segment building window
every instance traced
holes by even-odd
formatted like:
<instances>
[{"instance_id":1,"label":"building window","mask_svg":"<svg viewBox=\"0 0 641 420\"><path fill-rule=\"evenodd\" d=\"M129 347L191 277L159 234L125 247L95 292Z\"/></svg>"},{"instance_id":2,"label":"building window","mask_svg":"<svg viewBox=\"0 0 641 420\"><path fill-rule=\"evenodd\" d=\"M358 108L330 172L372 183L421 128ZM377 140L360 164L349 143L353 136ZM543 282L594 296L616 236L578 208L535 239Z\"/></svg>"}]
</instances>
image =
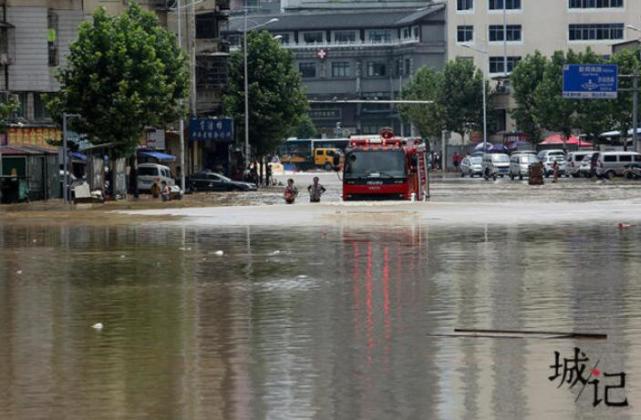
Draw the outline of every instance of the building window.
<instances>
[{"instance_id":1,"label":"building window","mask_svg":"<svg viewBox=\"0 0 641 420\"><path fill-rule=\"evenodd\" d=\"M411 59L407 58L405 60L405 75L409 76L410 74L411 76Z\"/></svg>"},{"instance_id":2,"label":"building window","mask_svg":"<svg viewBox=\"0 0 641 420\"><path fill-rule=\"evenodd\" d=\"M301 62L303 63L299 63L299 70L301 74L301 77L306 78L315 78L316 76L316 64L313 62Z\"/></svg>"},{"instance_id":3,"label":"building window","mask_svg":"<svg viewBox=\"0 0 641 420\"><path fill-rule=\"evenodd\" d=\"M618 24L569 24L569 41L586 40L622 40L624 37L624 26L623 22Z\"/></svg>"},{"instance_id":4,"label":"building window","mask_svg":"<svg viewBox=\"0 0 641 420\"><path fill-rule=\"evenodd\" d=\"M386 76L386 64L382 62L368 62L367 67L367 76L370 77L381 77Z\"/></svg>"},{"instance_id":5,"label":"building window","mask_svg":"<svg viewBox=\"0 0 641 420\"><path fill-rule=\"evenodd\" d=\"M331 73L333 78L345 78L351 76L351 67L349 62L331 62Z\"/></svg>"},{"instance_id":6,"label":"building window","mask_svg":"<svg viewBox=\"0 0 641 420\"><path fill-rule=\"evenodd\" d=\"M355 43L356 41L356 32L354 31L337 31L335 32L334 33L334 40L336 43L343 44Z\"/></svg>"},{"instance_id":7,"label":"building window","mask_svg":"<svg viewBox=\"0 0 641 420\"><path fill-rule=\"evenodd\" d=\"M227 82L228 78L228 69L226 56L196 56L196 84L199 89L210 89L224 86Z\"/></svg>"},{"instance_id":8,"label":"building window","mask_svg":"<svg viewBox=\"0 0 641 420\"><path fill-rule=\"evenodd\" d=\"M521 10L521 0L489 0L489 10Z\"/></svg>"},{"instance_id":9,"label":"building window","mask_svg":"<svg viewBox=\"0 0 641 420\"><path fill-rule=\"evenodd\" d=\"M34 95L34 119L38 121L45 120L49 120L50 116L46 107L44 99L44 93L36 92Z\"/></svg>"},{"instance_id":10,"label":"building window","mask_svg":"<svg viewBox=\"0 0 641 420\"><path fill-rule=\"evenodd\" d=\"M196 39L215 39L219 37L218 30L218 25L213 13L197 14L196 17Z\"/></svg>"},{"instance_id":11,"label":"building window","mask_svg":"<svg viewBox=\"0 0 641 420\"><path fill-rule=\"evenodd\" d=\"M323 32L319 31L320 32L307 32L303 34L303 39L304 43L308 44L323 43Z\"/></svg>"},{"instance_id":12,"label":"building window","mask_svg":"<svg viewBox=\"0 0 641 420\"><path fill-rule=\"evenodd\" d=\"M474 9L474 0L457 0L457 11L470 11Z\"/></svg>"},{"instance_id":13,"label":"building window","mask_svg":"<svg viewBox=\"0 0 641 420\"><path fill-rule=\"evenodd\" d=\"M59 64L58 51L58 18L56 14L52 12L49 12L48 17L48 29L47 33L48 51L48 66L56 66Z\"/></svg>"},{"instance_id":14,"label":"building window","mask_svg":"<svg viewBox=\"0 0 641 420\"><path fill-rule=\"evenodd\" d=\"M572 9L600 8L624 8L623 0L569 0L569 8Z\"/></svg>"},{"instance_id":15,"label":"building window","mask_svg":"<svg viewBox=\"0 0 641 420\"><path fill-rule=\"evenodd\" d=\"M18 106L16 110L12 113L12 119L27 119L27 104L28 96L26 92L13 93L18 101Z\"/></svg>"},{"instance_id":16,"label":"building window","mask_svg":"<svg viewBox=\"0 0 641 420\"><path fill-rule=\"evenodd\" d=\"M505 73L505 57L501 56L494 56L489 58L489 67L490 73ZM508 73L512 72L514 68L522 58L518 56L507 56L507 71Z\"/></svg>"},{"instance_id":17,"label":"building window","mask_svg":"<svg viewBox=\"0 0 641 420\"><path fill-rule=\"evenodd\" d=\"M505 40L509 42L520 41L522 40L521 33L521 25L506 25L506 28L502 25L489 25L489 41L503 41ZM504 32L506 35L505 39L504 37ZM505 28L506 32L504 30Z\"/></svg>"},{"instance_id":18,"label":"building window","mask_svg":"<svg viewBox=\"0 0 641 420\"><path fill-rule=\"evenodd\" d=\"M382 43L391 42L391 32L388 30L369 30L368 33L368 41L372 43Z\"/></svg>"},{"instance_id":19,"label":"building window","mask_svg":"<svg viewBox=\"0 0 641 420\"><path fill-rule=\"evenodd\" d=\"M472 42L473 40L473 26L469 25L464 25L466 26L458 26L457 29L457 42Z\"/></svg>"}]
</instances>

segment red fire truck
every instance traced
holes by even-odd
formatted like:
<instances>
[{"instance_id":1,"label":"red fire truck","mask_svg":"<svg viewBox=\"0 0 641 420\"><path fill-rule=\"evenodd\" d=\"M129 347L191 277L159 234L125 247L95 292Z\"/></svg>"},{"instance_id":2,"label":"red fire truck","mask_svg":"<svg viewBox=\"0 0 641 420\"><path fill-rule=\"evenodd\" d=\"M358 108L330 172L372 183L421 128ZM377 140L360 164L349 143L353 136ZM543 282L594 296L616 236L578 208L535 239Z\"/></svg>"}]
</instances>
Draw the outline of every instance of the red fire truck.
<instances>
[{"instance_id":1,"label":"red fire truck","mask_svg":"<svg viewBox=\"0 0 641 420\"><path fill-rule=\"evenodd\" d=\"M391 129L382 129L377 136L351 136L346 152L343 168L343 200L420 200L425 199L429 196L428 183L428 174L425 144L419 139L406 139L395 136Z\"/></svg>"}]
</instances>

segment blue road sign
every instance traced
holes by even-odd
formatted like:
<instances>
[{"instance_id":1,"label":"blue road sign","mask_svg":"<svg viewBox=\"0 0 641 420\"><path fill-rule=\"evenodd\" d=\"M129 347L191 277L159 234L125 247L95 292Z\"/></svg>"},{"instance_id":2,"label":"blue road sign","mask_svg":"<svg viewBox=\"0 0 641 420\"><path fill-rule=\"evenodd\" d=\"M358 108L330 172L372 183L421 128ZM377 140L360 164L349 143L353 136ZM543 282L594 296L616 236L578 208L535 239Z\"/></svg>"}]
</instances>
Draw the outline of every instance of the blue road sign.
<instances>
[{"instance_id":1,"label":"blue road sign","mask_svg":"<svg viewBox=\"0 0 641 420\"><path fill-rule=\"evenodd\" d=\"M200 141L211 140L215 142L229 142L233 141L233 120L229 118L212 119L208 118L192 118L190 122L189 132L191 141Z\"/></svg>"},{"instance_id":2,"label":"blue road sign","mask_svg":"<svg viewBox=\"0 0 641 420\"><path fill-rule=\"evenodd\" d=\"M609 64L572 64L564 66L563 77L563 97L574 99L616 99L618 86L618 66Z\"/></svg>"}]
</instances>

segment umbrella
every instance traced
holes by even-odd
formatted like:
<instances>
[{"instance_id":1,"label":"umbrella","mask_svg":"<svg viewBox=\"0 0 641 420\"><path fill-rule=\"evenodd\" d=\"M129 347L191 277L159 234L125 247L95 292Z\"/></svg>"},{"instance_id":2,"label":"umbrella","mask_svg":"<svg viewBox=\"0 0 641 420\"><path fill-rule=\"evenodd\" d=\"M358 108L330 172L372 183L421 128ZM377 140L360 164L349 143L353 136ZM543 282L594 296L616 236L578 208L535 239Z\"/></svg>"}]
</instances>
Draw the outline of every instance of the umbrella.
<instances>
[{"instance_id":1,"label":"umbrella","mask_svg":"<svg viewBox=\"0 0 641 420\"><path fill-rule=\"evenodd\" d=\"M508 143L507 147L511 150L516 150L520 148L532 148L531 144L529 142L525 141L517 140L519 141L512 141Z\"/></svg>"},{"instance_id":2,"label":"umbrella","mask_svg":"<svg viewBox=\"0 0 641 420\"><path fill-rule=\"evenodd\" d=\"M485 143L481 142L475 146L474 150L477 151L482 151ZM488 142L487 145L486 151L491 151L494 146L493 144Z\"/></svg>"},{"instance_id":3,"label":"umbrella","mask_svg":"<svg viewBox=\"0 0 641 420\"><path fill-rule=\"evenodd\" d=\"M508 149L505 145L499 144L495 144L497 145L493 145L489 150L492 152L499 153L508 153Z\"/></svg>"}]
</instances>

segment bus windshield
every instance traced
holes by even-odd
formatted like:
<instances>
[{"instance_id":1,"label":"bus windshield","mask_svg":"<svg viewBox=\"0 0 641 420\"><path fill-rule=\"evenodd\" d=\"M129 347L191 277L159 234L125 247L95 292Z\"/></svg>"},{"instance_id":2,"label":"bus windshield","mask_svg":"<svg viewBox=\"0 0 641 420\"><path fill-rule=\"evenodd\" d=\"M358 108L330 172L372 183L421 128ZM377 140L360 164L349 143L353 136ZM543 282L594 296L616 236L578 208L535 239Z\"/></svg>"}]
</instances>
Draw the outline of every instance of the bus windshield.
<instances>
[{"instance_id":1,"label":"bus windshield","mask_svg":"<svg viewBox=\"0 0 641 420\"><path fill-rule=\"evenodd\" d=\"M346 158L345 171L345 178L405 178L405 167L404 154L401 150L395 151L388 150L370 151L361 151L357 150L349 153Z\"/></svg>"}]
</instances>

